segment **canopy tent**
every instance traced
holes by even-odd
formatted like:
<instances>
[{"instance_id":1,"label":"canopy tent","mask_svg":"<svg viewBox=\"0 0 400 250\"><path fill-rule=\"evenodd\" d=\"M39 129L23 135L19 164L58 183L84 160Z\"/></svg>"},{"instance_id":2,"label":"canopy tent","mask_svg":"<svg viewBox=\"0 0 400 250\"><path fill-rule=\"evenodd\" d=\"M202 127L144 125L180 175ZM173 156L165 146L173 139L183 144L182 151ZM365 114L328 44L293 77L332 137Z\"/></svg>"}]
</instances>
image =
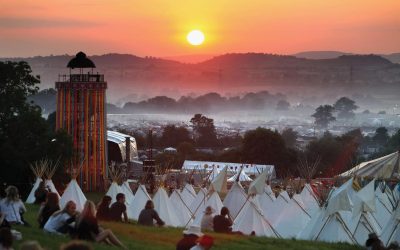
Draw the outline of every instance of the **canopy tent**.
<instances>
[{"instance_id":1,"label":"canopy tent","mask_svg":"<svg viewBox=\"0 0 400 250\"><path fill-rule=\"evenodd\" d=\"M237 172L242 166L244 172L249 175L259 175L264 171L268 171L268 175L271 179L276 177L275 169L273 165L263 165L243 163L216 162L198 161L193 161L185 160L182 167L182 170L194 170L211 172L215 166L218 170L222 170L226 166L229 172Z\"/></svg>"},{"instance_id":2,"label":"canopy tent","mask_svg":"<svg viewBox=\"0 0 400 250\"><path fill-rule=\"evenodd\" d=\"M171 226L175 227L180 226L180 222L178 218L177 212L181 213L180 212L179 210L175 210L164 188L160 187L156 193L153 198L154 205L154 209L158 212L160 218L164 221L167 226Z\"/></svg>"},{"instance_id":3,"label":"canopy tent","mask_svg":"<svg viewBox=\"0 0 400 250\"><path fill-rule=\"evenodd\" d=\"M396 177L399 177L400 172L399 151L393 153L367 162L363 162L351 169L341 174L340 176L345 177L353 176L353 175L361 177L369 177L373 178L384 179Z\"/></svg>"},{"instance_id":4,"label":"canopy tent","mask_svg":"<svg viewBox=\"0 0 400 250\"><path fill-rule=\"evenodd\" d=\"M85 202L87 200L85 196L77 182L76 179L72 178L67 187L61 197L59 202L61 208L64 208L68 201L74 201L76 205L76 210L80 212L83 210Z\"/></svg>"},{"instance_id":5,"label":"canopy tent","mask_svg":"<svg viewBox=\"0 0 400 250\"><path fill-rule=\"evenodd\" d=\"M145 205L148 200L151 200L151 198L147 191L145 186L144 185L140 185L137 190L133 201L129 205L127 209L127 214L129 219L132 219L137 220L141 211L144 209Z\"/></svg>"}]
</instances>

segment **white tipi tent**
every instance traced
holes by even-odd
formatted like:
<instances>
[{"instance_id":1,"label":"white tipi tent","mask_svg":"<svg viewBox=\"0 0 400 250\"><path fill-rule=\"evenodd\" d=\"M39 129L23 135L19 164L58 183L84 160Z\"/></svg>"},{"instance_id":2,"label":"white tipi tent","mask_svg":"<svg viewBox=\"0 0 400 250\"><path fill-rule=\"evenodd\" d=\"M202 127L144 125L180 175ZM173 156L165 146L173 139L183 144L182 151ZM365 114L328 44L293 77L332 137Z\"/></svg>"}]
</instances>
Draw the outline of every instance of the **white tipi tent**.
<instances>
[{"instance_id":1,"label":"white tipi tent","mask_svg":"<svg viewBox=\"0 0 400 250\"><path fill-rule=\"evenodd\" d=\"M62 208L65 207L66 203L71 200L75 202L77 211L81 212L87 199L86 198L77 182L75 178L73 178L69 183L63 194L60 199L60 205Z\"/></svg>"},{"instance_id":2,"label":"white tipi tent","mask_svg":"<svg viewBox=\"0 0 400 250\"><path fill-rule=\"evenodd\" d=\"M300 195L303 202L306 210L311 216L312 217L317 214L320 209L319 202L315 194L312 189L311 185L308 183L306 183Z\"/></svg>"},{"instance_id":3,"label":"white tipi tent","mask_svg":"<svg viewBox=\"0 0 400 250\"><path fill-rule=\"evenodd\" d=\"M51 161L47 161L46 169L45 173L46 177L45 181L45 185L50 191L51 192L56 193L60 199L60 196L52 180L52 178L54 175L59 164L59 161L58 161L53 165Z\"/></svg>"},{"instance_id":4,"label":"white tipi tent","mask_svg":"<svg viewBox=\"0 0 400 250\"><path fill-rule=\"evenodd\" d=\"M132 191L128 182L129 181L125 181L121 186L121 190L123 194L124 192L125 198L125 202L128 206L134 199L134 195Z\"/></svg>"},{"instance_id":5,"label":"white tipi tent","mask_svg":"<svg viewBox=\"0 0 400 250\"><path fill-rule=\"evenodd\" d=\"M136 191L134 199L131 204L128 205L127 212L128 218L131 219L137 220L141 211L144 209L145 205L148 200L151 200L151 198L148 193L145 186L144 185L140 185L138 188L138 190Z\"/></svg>"},{"instance_id":6,"label":"white tipi tent","mask_svg":"<svg viewBox=\"0 0 400 250\"><path fill-rule=\"evenodd\" d=\"M189 207L192 214L196 212L197 208L201 205L201 203L205 201L205 199L207 192L206 190L202 188L197 194L194 200L190 205Z\"/></svg>"},{"instance_id":7,"label":"white tipi tent","mask_svg":"<svg viewBox=\"0 0 400 250\"><path fill-rule=\"evenodd\" d=\"M400 206L398 206L391 216L387 223L383 229L380 238L386 247L388 245L392 242L395 241L400 242Z\"/></svg>"},{"instance_id":8,"label":"white tipi tent","mask_svg":"<svg viewBox=\"0 0 400 250\"><path fill-rule=\"evenodd\" d=\"M179 222L177 211L179 214L179 211L175 210L173 205L172 205L164 188L160 187L156 193L153 198L154 206L155 209L158 213L160 218L164 221L166 225L176 227L180 225L180 220Z\"/></svg>"},{"instance_id":9,"label":"white tipi tent","mask_svg":"<svg viewBox=\"0 0 400 250\"><path fill-rule=\"evenodd\" d=\"M280 235L263 215L258 203L258 199L254 198L249 198L245 205L236 218L234 222L233 231L239 231L245 234L249 235L253 232L258 236L276 237L280 238Z\"/></svg>"},{"instance_id":10,"label":"white tipi tent","mask_svg":"<svg viewBox=\"0 0 400 250\"><path fill-rule=\"evenodd\" d=\"M246 171L243 171L239 170L239 171L234 174L236 175L234 175L227 180L229 182L233 182L238 181L240 182L245 181L250 182L253 180L244 172ZM238 177L239 175L239 179Z\"/></svg>"},{"instance_id":11,"label":"white tipi tent","mask_svg":"<svg viewBox=\"0 0 400 250\"><path fill-rule=\"evenodd\" d=\"M42 181L42 178L45 172L45 166L40 160L39 162L35 162L34 165L30 165L30 167L32 171L35 175L36 179L32 189L27 198L26 203L31 204L33 204L35 201L35 192L39 185Z\"/></svg>"},{"instance_id":12,"label":"white tipi tent","mask_svg":"<svg viewBox=\"0 0 400 250\"><path fill-rule=\"evenodd\" d=\"M223 205L228 208L233 219L234 220L245 203L247 199L247 196L243 188L240 184L239 182L234 182L231 188L225 198L223 202Z\"/></svg>"},{"instance_id":13,"label":"white tipi tent","mask_svg":"<svg viewBox=\"0 0 400 250\"><path fill-rule=\"evenodd\" d=\"M189 206L195 199L196 197L196 193L192 185L188 183L184 186L183 190L180 193L181 197L185 203L186 204Z\"/></svg>"},{"instance_id":14,"label":"white tipi tent","mask_svg":"<svg viewBox=\"0 0 400 250\"><path fill-rule=\"evenodd\" d=\"M184 227L188 222L191 223L191 219L192 215L189 207L184 201L181 196L180 192L179 192L176 190L174 190L170 197L169 196L170 202L178 213L179 225L180 226Z\"/></svg>"},{"instance_id":15,"label":"white tipi tent","mask_svg":"<svg viewBox=\"0 0 400 250\"><path fill-rule=\"evenodd\" d=\"M202 201L197 208L194 213L194 217L193 221L191 225L195 225L200 226L202 218L204 214L206 207L210 206L211 207L213 212L212 216L219 214L223 206L222 202L217 192L212 192L207 198L206 196L206 200Z\"/></svg>"},{"instance_id":16,"label":"white tipi tent","mask_svg":"<svg viewBox=\"0 0 400 250\"><path fill-rule=\"evenodd\" d=\"M106 195L111 197L112 201L110 202L112 203L116 202L116 197L118 193L123 193L123 189L122 188L118 183L121 183L122 175L122 173L121 168L117 167L116 166L114 162L108 167L108 173L112 181L112 182L106 194Z\"/></svg>"}]
</instances>

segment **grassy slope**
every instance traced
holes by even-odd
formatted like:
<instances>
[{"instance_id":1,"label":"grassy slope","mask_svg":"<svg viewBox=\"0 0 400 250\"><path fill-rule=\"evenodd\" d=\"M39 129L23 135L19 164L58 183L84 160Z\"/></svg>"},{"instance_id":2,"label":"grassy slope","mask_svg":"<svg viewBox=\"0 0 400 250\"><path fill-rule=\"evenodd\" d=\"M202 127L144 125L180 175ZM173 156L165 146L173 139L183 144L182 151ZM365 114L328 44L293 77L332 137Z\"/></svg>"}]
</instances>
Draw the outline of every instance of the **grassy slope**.
<instances>
[{"instance_id":1,"label":"grassy slope","mask_svg":"<svg viewBox=\"0 0 400 250\"><path fill-rule=\"evenodd\" d=\"M182 228L173 228L143 227L135 224L111 223L102 223L103 227L112 229L114 233L118 236L129 249L175 249L176 242L181 238L182 232ZM346 250L352 250L361 249L360 247L344 244L331 244L318 242L276 239L272 238L225 235L220 234L210 233L215 239L215 244L213 249L263 249L278 250L282 249L331 250L335 249ZM47 249L58 249L61 244L70 240L68 237L59 236L46 234L38 228L36 221L38 206L32 205L27 205L28 211L25 218L33 225L30 228L21 226L15 228L23 233L23 240L37 240ZM94 244L95 249L116 249L106 245L100 244ZM18 250L20 242L18 242L13 246Z\"/></svg>"}]
</instances>

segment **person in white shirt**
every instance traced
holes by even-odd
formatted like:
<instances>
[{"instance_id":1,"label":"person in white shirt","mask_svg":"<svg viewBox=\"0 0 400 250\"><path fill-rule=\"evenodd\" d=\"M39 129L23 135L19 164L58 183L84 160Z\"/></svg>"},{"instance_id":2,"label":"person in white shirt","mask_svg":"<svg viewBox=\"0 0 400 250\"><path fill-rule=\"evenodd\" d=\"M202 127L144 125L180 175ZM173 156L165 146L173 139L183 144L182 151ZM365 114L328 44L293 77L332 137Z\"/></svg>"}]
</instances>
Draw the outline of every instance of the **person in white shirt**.
<instances>
[{"instance_id":1,"label":"person in white shirt","mask_svg":"<svg viewBox=\"0 0 400 250\"><path fill-rule=\"evenodd\" d=\"M72 224L75 222L76 216L77 215L76 208L76 204L72 201L68 201L63 210L60 210L56 212L51 216L50 217L44 226L44 231L49 233L64 234L69 233L73 233L70 231L74 228Z\"/></svg>"},{"instance_id":2,"label":"person in white shirt","mask_svg":"<svg viewBox=\"0 0 400 250\"><path fill-rule=\"evenodd\" d=\"M202 218L201 223L201 228L204 232L204 230L213 231L213 215L212 217L213 210L211 206L207 206L204 213L205 213Z\"/></svg>"},{"instance_id":3,"label":"person in white shirt","mask_svg":"<svg viewBox=\"0 0 400 250\"><path fill-rule=\"evenodd\" d=\"M6 197L0 201L0 212L4 215L6 220L11 224L24 224L22 219L21 214L26 212L26 209L24 205L19 196L18 189L14 186L9 186L6 190Z\"/></svg>"}]
</instances>

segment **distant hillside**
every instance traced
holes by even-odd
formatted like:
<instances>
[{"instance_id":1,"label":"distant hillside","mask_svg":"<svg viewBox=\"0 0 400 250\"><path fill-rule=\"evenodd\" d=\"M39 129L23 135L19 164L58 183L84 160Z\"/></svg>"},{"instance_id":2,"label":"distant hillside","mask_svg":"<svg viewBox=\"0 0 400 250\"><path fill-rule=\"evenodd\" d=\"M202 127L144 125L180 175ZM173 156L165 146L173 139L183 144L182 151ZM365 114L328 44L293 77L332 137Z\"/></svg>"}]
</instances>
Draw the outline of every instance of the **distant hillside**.
<instances>
[{"instance_id":1,"label":"distant hillside","mask_svg":"<svg viewBox=\"0 0 400 250\"><path fill-rule=\"evenodd\" d=\"M336 58L343 55L351 55L351 53L347 53L338 51L306 51L304 52L300 52L293 55L294 56L299 58L314 59L329 59Z\"/></svg>"},{"instance_id":2,"label":"distant hillside","mask_svg":"<svg viewBox=\"0 0 400 250\"><path fill-rule=\"evenodd\" d=\"M389 60L394 63L399 63L400 65L400 53L394 53L386 55L383 56Z\"/></svg>"},{"instance_id":3,"label":"distant hillside","mask_svg":"<svg viewBox=\"0 0 400 250\"><path fill-rule=\"evenodd\" d=\"M357 94L382 92L381 94L395 94L400 85L400 66L380 56L374 55L343 55L336 58L322 59L308 59L292 56L255 53L233 53L214 57L201 63L193 64L186 64L175 61L151 57L141 57L124 54L109 54L97 56L90 56L96 65L95 72L103 73L108 83L108 89L107 96L109 101L114 103L120 100L137 102L151 96L163 95L175 98L191 93L199 93L218 92L222 94L230 93L234 94L265 90L272 92L280 92L290 91L301 96L305 94L319 96L323 93L329 93L333 98L338 95L349 92L349 88ZM24 58L12 58L11 60L25 60L31 65L34 73L41 76L41 89L53 88L59 74L68 74L70 70L65 67L72 56L66 55L54 56Z\"/></svg>"}]
</instances>

